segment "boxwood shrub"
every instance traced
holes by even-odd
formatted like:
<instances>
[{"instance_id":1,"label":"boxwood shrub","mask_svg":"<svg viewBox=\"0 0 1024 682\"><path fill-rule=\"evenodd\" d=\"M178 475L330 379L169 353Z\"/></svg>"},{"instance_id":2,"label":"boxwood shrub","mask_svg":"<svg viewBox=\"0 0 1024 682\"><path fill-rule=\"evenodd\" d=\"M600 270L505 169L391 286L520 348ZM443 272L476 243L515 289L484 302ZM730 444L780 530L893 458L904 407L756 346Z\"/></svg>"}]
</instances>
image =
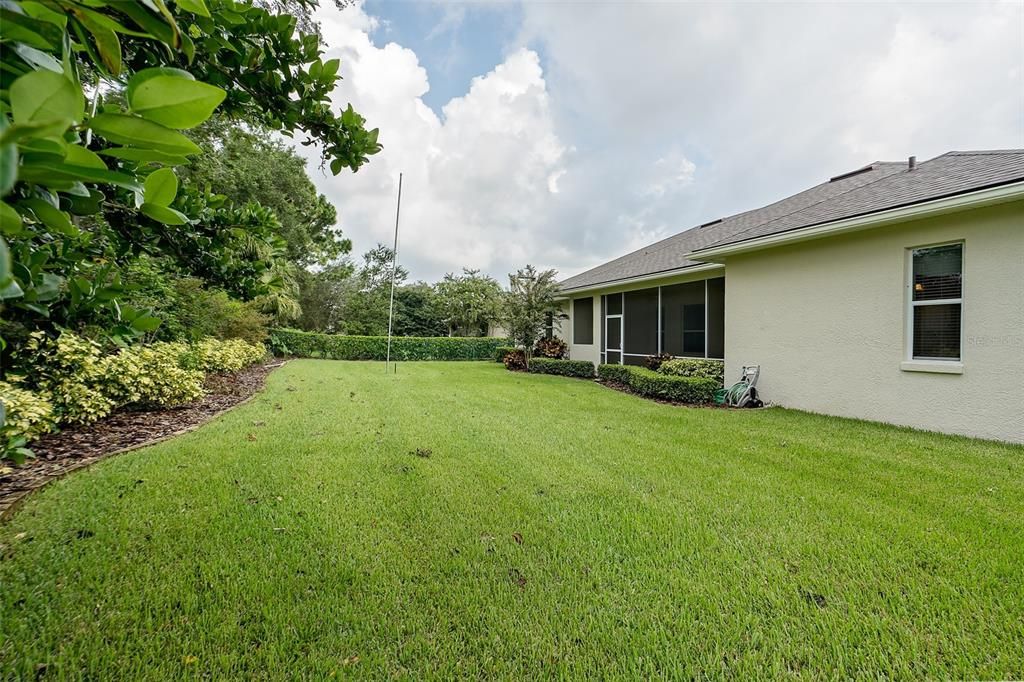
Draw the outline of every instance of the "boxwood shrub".
<instances>
[{"instance_id":1,"label":"boxwood shrub","mask_svg":"<svg viewBox=\"0 0 1024 682\"><path fill-rule=\"evenodd\" d=\"M722 384L713 378L666 375L643 367L603 364L598 367L598 374L603 380L626 385L635 393L645 397L676 402L696 404L712 402L715 392Z\"/></svg>"},{"instance_id":2,"label":"boxwood shrub","mask_svg":"<svg viewBox=\"0 0 1024 682\"><path fill-rule=\"evenodd\" d=\"M662 374L642 367L629 367L630 376L629 387L641 396L685 403L709 403L713 400L715 391L722 386L718 380L705 377L678 376Z\"/></svg>"},{"instance_id":3,"label":"boxwood shrub","mask_svg":"<svg viewBox=\"0 0 1024 682\"><path fill-rule=\"evenodd\" d=\"M270 332L270 348L276 355L343 360L385 360L387 351L387 336L350 336L314 333L288 329L275 329ZM397 360L491 360L496 357L497 349L510 345L507 338L478 337L392 337L391 358Z\"/></svg>"},{"instance_id":4,"label":"boxwood shrub","mask_svg":"<svg viewBox=\"0 0 1024 682\"><path fill-rule=\"evenodd\" d=\"M535 357L529 361L528 371L532 373L552 374L563 376L593 379L594 373L594 364L589 361Z\"/></svg>"},{"instance_id":5,"label":"boxwood shrub","mask_svg":"<svg viewBox=\"0 0 1024 682\"><path fill-rule=\"evenodd\" d=\"M513 352L517 349L512 346L503 345L499 346L495 349L494 358L495 362L502 363L507 353Z\"/></svg>"},{"instance_id":6,"label":"boxwood shrub","mask_svg":"<svg viewBox=\"0 0 1024 682\"><path fill-rule=\"evenodd\" d=\"M598 376L603 380L629 386L630 376L630 367L618 364L600 364L597 369Z\"/></svg>"},{"instance_id":7,"label":"boxwood shrub","mask_svg":"<svg viewBox=\"0 0 1024 682\"><path fill-rule=\"evenodd\" d=\"M724 380L724 361L690 358L676 358L662 362L656 370L660 373L666 375L713 378L718 382L720 388Z\"/></svg>"}]
</instances>

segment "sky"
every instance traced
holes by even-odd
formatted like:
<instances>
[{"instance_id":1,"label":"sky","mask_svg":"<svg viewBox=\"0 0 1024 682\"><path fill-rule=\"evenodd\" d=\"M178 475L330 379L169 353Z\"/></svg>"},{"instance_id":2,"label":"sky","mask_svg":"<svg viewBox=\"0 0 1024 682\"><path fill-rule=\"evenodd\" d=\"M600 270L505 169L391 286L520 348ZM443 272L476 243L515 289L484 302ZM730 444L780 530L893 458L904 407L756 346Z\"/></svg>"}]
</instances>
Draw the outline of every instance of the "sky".
<instances>
[{"instance_id":1,"label":"sky","mask_svg":"<svg viewBox=\"0 0 1024 682\"><path fill-rule=\"evenodd\" d=\"M318 13L329 57L340 57L342 79L332 98L339 109L351 104L379 131L384 150L356 173L324 174L313 151L301 147L316 185L338 208L340 230L353 241L355 256L393 238L398 174L404 173L399 260L414 279L433 281L465 267L479 269L506 284L508 274L527 264L558 270L561 279L693 226L769 203L876 160L928 159L949 150L1024 147L1024 3L803 3L453 2L365 0L339 10L325 0Z\"/></svg>"}]
</instances>

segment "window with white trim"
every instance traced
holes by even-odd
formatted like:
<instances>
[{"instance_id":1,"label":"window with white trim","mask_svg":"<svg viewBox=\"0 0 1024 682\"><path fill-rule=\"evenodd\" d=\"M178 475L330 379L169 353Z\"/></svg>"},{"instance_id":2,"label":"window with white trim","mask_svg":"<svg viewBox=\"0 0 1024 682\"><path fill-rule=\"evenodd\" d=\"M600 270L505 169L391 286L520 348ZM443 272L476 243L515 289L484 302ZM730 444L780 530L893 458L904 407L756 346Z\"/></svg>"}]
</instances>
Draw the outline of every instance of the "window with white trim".
<instances>
[{"instance_id":1,"label":"window with white trim","mask_svg":"<svg viewBox=\"0 0 1024 682\"><path fill-rule=\"evenodd\" d=\"M910 262L910 305L908 327L910 334L909 346L911 360L959 361L961 356L963 243L955 243L911 249Z\"/></svg>"}]
</instances>

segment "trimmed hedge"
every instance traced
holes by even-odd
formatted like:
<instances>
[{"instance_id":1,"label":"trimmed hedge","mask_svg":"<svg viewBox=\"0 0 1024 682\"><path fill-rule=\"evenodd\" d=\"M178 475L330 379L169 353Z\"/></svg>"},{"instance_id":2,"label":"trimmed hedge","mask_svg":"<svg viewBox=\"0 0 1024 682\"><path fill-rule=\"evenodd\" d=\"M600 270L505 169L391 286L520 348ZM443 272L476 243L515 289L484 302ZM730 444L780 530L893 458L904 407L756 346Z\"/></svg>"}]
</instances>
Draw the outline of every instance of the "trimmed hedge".
<instances>
[{"instance_id":1,"label":"trimmed hedge","mask_svg":"<svg viewBox=\"0 0 1024 682\"><path fill-rule=\"evenodd\" d=\"M598 375L602 380L622 384L628 386L630 381L630 367L625 365L615 364L600 364L597 368Z\"/></svg>"},{"instance_id":2,"label":"trimmed hedge","mask_svg":"<svg viewBox=\"0 0 1024 682\"><path fill-rule=\"evenodd\" d=\"M712 402L716 390L722 386L717 380L704 377L693 377L666 375L642 367L604 364L598 367L598 374L604 380L627 385L633 392L645 397L676 402L695 404Z\"/></svg>"},{"instance_id":3,"label":"trimmed hedge","mask_svg":"<svg viewBox=\"0 0 1024 682\"><path fill-rule=\"evenodd\" d=\"M663 375L698 377L715 379L721 385L724 381L724 362L716 360L689 358L677 358L663 361L656 370Z\"/></svg>"},{"instance_id":4,"label":"trimmed hedge","mask_svg":"<svg viewBox=\"0 0 1024 682\"><path fill-rule=\"evenodd\" d=\"M591 361L575 360L569 360L550 358L536 357L530 360L528 370L531 373L549 374L590 379L594 377L594 365Z\"/></svg>"},{"instance_id":5,"label":"trimmed hedge","mask_svg":"<svg viewBox=\"0 0 1024 682\"><path fill-rule=\"evenodd\" d=\"M709 403L713 401L715 391L721 387L721 383L714 379L703 377L695 377L666 375L641 367L631 367L630 387L636 392L642 396L686 403Z\"/></svg>"},{"instance_id":6,"label":"trimmed hedge","mask_svg":"<svg viewBox=\"0 0 1024 682\"><path fill-rule=\"evenodd\" d=\"M505 357L508 353L513 352L517 349L512 346L503 345L499 346L495 349L494 358L495 362L501 363L504 362Z\"/></svg>"},{"instance_id":7,"label":"trimmed hedge","mask_svg":"<svg viewBox=\"0 0 1024 682\"><path fill-rule=\"evenodd\" d=\"M387 356L387 336L350 336L315 333L289 329L275 329L270 332L269 346L275 355L342 360L384 360ZM498 348L508 346L510 340L503 338L479 337L392 337L391 359L398 360L494 360Z\"/></svg>"}]
</instances>

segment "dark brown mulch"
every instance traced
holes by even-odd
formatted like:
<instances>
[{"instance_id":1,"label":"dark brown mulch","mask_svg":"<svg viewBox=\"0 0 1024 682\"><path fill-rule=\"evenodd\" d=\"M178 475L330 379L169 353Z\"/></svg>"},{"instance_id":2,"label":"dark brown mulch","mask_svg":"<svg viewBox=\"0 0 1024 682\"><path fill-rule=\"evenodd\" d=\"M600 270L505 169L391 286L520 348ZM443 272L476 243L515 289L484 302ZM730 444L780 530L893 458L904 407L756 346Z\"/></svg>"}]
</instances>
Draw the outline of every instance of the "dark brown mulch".
<instances>
[{"instance_id":1,"label":"dark brown mulch","mask_svg":"<svg viewBox=\"0 0 1024 682\"><path fill-rule=\"evenodd\" d=\"M233 374L208 375L205 384L207 394L199 401L181 407L119 412L90 425L65 427L60 433L49 434L30 445L36 457L26 461L22 466L0 466L0 518L6 517L16 503L28 493L69 472L121 451L152 443L195 428L224 411L250 398L262 388L269 373L283 364L279 361L250 367Z\"/></svg>"}]
</instances>

